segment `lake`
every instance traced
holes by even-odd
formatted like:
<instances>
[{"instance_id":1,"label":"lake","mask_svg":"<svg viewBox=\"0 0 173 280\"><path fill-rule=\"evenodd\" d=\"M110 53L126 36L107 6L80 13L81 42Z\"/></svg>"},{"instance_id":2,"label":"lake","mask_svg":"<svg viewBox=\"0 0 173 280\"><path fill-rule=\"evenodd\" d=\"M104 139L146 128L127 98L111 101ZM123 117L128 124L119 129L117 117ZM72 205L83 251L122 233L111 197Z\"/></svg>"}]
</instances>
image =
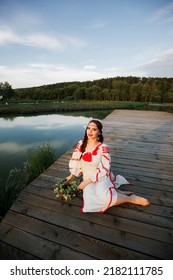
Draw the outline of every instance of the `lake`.
<instances>
[{"instance_id":1,"label":"lake","mask_svg":"<svg viewBox=\"0 0 173 280\"><path fill-rule=\"evenodd\" d=\"M83 137L84 131L87 124L91 118L103 119L112 111L108 110L102 110L104 111L85 112L81 112L66 114L49 114L33 116L28 116L8 117L0 118L0 186L6 181L8 174L11 169L15 167L19 168L22 167L23 162L26 161L26 155L29 150L33 151L39 147L48 142L52 145L55 150L56 158L58 158L64 153L72 147L77 141Z\"/></svg>"}]
</instances>

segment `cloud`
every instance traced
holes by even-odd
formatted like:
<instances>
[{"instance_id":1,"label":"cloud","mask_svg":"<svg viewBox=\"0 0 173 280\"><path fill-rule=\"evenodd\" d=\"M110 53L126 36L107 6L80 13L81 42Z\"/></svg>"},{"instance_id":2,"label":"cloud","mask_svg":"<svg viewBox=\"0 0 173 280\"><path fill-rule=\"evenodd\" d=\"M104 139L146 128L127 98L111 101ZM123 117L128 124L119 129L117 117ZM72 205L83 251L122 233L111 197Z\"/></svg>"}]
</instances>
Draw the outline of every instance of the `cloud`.
<instances>
[{"instance_id":1,"label":"cloud","mask_svg":"<svg viewBox=\"0 0 173 280\"><path fill-rule=\"evenodd\" d=\"M84 70L90 70L88 71L92 70L90 71L95 70L96 70L97 66L96 68L96 65L85 65L84 68Z\"/></svg>"},{"instance_id":2,"label":"cloud","mask_svg":"<svg viewBox=\"0 0 173 280\"><path fill-rule=\"evenodd\" d=\"M81 117L83 116L78 117L72 116L69 119L69 116L63 116L62 114L60 118L59 115L53 114L49 114L51 115L34 116L27 118L22 116L14 118L13 121L4 119L2 118L0 123L0 127L1 129L24 128L27 130L31 130L30 129L38 131L38 130L42 130L42 131L50 129L51 130L57 130L57 126L59 128L67 128L67 126L73 126L82 125L86 124L86 117Z\"/></svg>"},{"instance_id":3,"label":"cloud","mask_svg":"<svg viewBox=\"0 0 173 280\"><path fill-rule=\"evenodd\" d=\"M49 49L63 50L67 47L82 48L86 46L88 44L84 40L63 34L58 34L57 36L53 35L51 35L41 32L36 32L25 34L21 34L20 32L20 36L17 32L14 32L10 27L6 26L0 26L0 46L3 46L11 44L22 45L30 47L34 47L38 48Z\"/></svg>"},{"instance_id":4,"label":"cloud","mask_svg":"<svg viewBox=\"0 0 173 280\"><path fill-rule=\"evenodd\" d=\"M68 81L69 82L78 81L82 81L98 79L105 78L106 76L104 72L95 71L95 69L79 69L66 66L68 65L54 64L46 64L32 63L34 64L20 65L16 67L0 66L0 74L2 82L7 80L12 86L12 88L17 88L37 86L48 84Z\"/></svg>"},{"instance_id":5,"label":"cloud","mask_svg":"<svg viewBox=\"0 0 173 280\"><path fill-rule=\"evenodd\" d=\"M11 28L7 27L1 27L0 30L0 45L2 46L12 44L22 45L34 47L46 48L49 49L54 48L58 48L58 50L61 46L61 44L59 40L55 37L53 37L49 35L41 33L35 33L24 35L21 34L19 35L12 30Z\"/></svg>"},{"instance_id":6,"label":"cloud","mask_svg":"<svg viewBox=\"0 0 173 280\"><path fill-rule=\"evenodd\" d=\"M80 40L82 39L76 38L71 36L63 35L62 40L64 43L65 44L70 45L76 48L82 48L86 46L87 46L87 42L84 40Z\"/></svg>"},{"instance_id":7,"label":"cloud","mask_svg":"<svg viewBox=\"0 0 173 280\"><path fill-rule=\"evenodd\" d=\"M105 71L108 72L115 72L119 69L116 67L108 67L110 68L105 68Z\"/></svg>"},{"instance_id":8,"label":"cloud","mask_svg":"<svg viewBox=\"0 0 173 280\"><path fill-rule=\"evenodd\" d=\"M153 22L158 21L166 17L166 20L170 19L168 17L170 16L170 18L172 17L173 5L173 3L169 3L171 4L166 5L160 9L156 10L155 12L150 19L150 22Z\"/></svg>"},{"instance_id":9,"label":"cloud","mask_svg":"<svg viewBox=\"0 0 173 280\"><path fill-rule=\"evenodd\" d=\"M3 45L14 43L19 43L20 41L20 37L19 37L8 27L0 27L0 46Z\"/></svg>"},{"instance_id":10,"label":"cloud","mask_svg":"<svg viewBox=\"0 0 173 280\"><path fill-rule=\"evenodd\" d=\"M173 66L173 49L167 49L169 50L156 54L154 58L150 60L145 63L134 68L134 70L138 71L144 76L163 77L171 77L173 76L172 72Z\"/></svg>"},{"instance_id":11,"label":"cloud","mask_svg":"<svg viewBox=\"0 0 173 280\"><path fill-rule=\"evenodd\" d=\"M48 36L47 34L39 33L33 33L33 34L25 36L22 39L22 44L26 45L27 46L42 48L51 49L61 49L62 47L62 43L56 37Z\"/></svg>"},{"instance_id":12,"label":"cloud","mask_svg":"<svg viewBox=\"0 0 173 280\"><path fill-rule=\"evenodd\" d=\"M12 86L12 88L22 88L36 86L40 86L46 84L50 84L69 81L67 82L81 81L94 80L104 78L111 77L119 75L126 76L132 75L139 76L162 77L172 77L173 61L173 49L169 49L163 52L159 52L154 56L152 56L152 59L149 59L135 67L130 67L130 64L127 68L121 67L106 67L108 68L98 70L95 64L87 64L82 68L78 68L70 66L63 64L51 64L34 62L32 63L20 65L14 67L10 66L0 65L0 76L2 82L8 81Z\"/></svg>"},{"instance_id":13,"label":"cloud","mask_svg":"<svg viewBox=\"0 0 173 280\"><path fill-rule=\"evenodd\" d=\"M0 143L0 152L11 153L17 153L24 152L30 148L32 148L33 144L32 143L30 144L24 144L12 142L8 142L6 143Z\"/></svg>"}]
</instances>

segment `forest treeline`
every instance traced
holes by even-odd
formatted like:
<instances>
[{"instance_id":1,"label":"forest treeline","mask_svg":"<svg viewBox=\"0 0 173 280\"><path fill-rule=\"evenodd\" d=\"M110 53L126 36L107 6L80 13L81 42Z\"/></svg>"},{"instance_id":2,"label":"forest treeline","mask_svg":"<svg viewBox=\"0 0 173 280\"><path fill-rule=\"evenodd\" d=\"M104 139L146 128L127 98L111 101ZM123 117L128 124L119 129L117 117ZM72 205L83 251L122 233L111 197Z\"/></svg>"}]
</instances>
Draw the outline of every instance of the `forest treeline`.
<instances>
[{"instance_id":1,"label":"forest treeline","mask_svg":"<svg viewBox=\"0 0 173 280\"><path fill-rule=\"evenodd\" d=\"M58 101L67 100L97 100L126 101L149 102L173 102L173 78L156 78L136 77L131 76L127 77L123 77L105 78L97 80L92 81L76 82L67 82L38 86L39 87L22 88L13 90L13 95L10 87L10 93L8 97L8 89L6 92L1 89L1 85L0 87L0 94L5 98L37 100L60 100ZM4 97L3 91L4 91L5 95ZM9 85L6 81L7 85Z\"/></svg>"}]
</instances>

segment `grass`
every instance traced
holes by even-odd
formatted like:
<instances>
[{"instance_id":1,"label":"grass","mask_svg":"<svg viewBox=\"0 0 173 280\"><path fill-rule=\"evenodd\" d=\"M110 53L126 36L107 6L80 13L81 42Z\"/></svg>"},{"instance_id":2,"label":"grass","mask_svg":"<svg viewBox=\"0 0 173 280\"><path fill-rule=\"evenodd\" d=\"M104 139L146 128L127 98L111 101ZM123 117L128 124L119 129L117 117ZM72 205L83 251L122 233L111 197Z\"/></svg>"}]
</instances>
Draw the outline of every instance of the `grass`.
<instances>
[{"instance_id":1,"label":"grass","mask_svg":"<svg viewBox=\"0 0 173 280\"><path fill-rule=\"evenodd\" d=\"M35 179L55 161L55 154L53 148L50 144L43 144L43 146L33 153L30 153L30 151L27 159L28 183Z\"/></svg>"},{"instance_id":2,"label":"grass","mask_svg":"<svg viewBox=\"0 0 173 280\"><path fill-rule=\"evenodd\" d=\"M68 112L79 111L98 110L113 109L111 110L118 109L138 109L143 108L143 106L147 104L143 102L132 102L128 101L128 102L123 101L119 102L115 101L88 101L84 100L86 101L79 101L63 102L47 101L33 102L32 100L32 103L28 101L25 103L13 103L8 102L8 105L4 105L4 103L0 102L0 115L25 115L29 114L48 113L55 113Z\"/></svg>"},{"instance_id":3,"label":"grass","mask_svg":"<svg viewBox=\"0 0 173 280\"><path fill-rule=\"evenodd\" d=\"M27 160L23 163L23 167L18 169L15 167L11 169L5 185L0 187L0 215L1 217L5 215L5 214L11 206L22 190L32 181L36 178L45 170L55 161L55 153L53 147L48 143L47 143L38 148L35 152L29 151L28 152Z\"/></svg>"}]
</instances>

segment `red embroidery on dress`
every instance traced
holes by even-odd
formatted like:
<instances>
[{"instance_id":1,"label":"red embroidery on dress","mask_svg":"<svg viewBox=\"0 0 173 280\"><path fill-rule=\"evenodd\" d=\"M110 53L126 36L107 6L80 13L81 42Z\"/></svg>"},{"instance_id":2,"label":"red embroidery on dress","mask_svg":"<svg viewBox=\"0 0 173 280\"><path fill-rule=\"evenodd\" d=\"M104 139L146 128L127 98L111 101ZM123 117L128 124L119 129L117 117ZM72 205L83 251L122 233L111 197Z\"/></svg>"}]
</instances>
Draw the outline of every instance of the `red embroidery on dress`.
<instances>
[{"instance_id":1,"label":"red embroidery on dress","mask_svg":"<svg viewBox=\"0 0 173 280\"><path fill-rule=\"evenodd\" d=\"M99 180L99 173L101 172L100 169L101 168L97 168L96 178L94 183L97 183Z\"/></svg>"},{"instance_id":2,"label":"red embroidery on dress","mask_svg":"<svg viewBox=\"0 0 173 280\"><path fill-rule=\"evenodd\" d=\"M84 161L91 162L92 160L92 154L90 152L86 152L88 153L84 153L82 156L82 158Z\"/></svg>"},{"instance_id":3,"label":"red embroidery on dress","mask_svg":"<svg viewBox=\"0 0 173 280\"><path fill-rule=\"evenodd\" d=\"M102 168L106 171L106 175L108 175L109 171L110 170L106 168L103 164L102 162Z\"/></svg>"},{"instance_id":4,"label":"red embroidery on dress","mask_svg":"<svg viewBox=\"0 0 173 280\"><path fill-rule=\"evenodd\" d=\"M92 155L96 156L98 151L99 147L102 143L100 143L100 145L99 143L95 149L94 149L92 153L91 152L87 152L83 154L82 158L84 161L91 162L92 160Z\"/></svg>"},{"instance_id":5,"label":"red embroidery on dress","mask_svg":"<svg viewBox=\"0 0 173 280\"><path fill-rule=\"evenodd\" d=\"M97 154L99 147L102 143L98 144L97 146L92 153L94 156L97 155Z\"/></svg>"},{"instance_id":6,"label":"red embroidery on dress","mask_svg":"<svg viewBox=\"0 0 173 280\"><path fill-rule=\"evenodd\" d=\"M103 155L103 157L105 157L109 162L109 158L107 156Z\"/></svg>"},{"instance_id":7,"label":"red embroidery on dress","mask_svg":"<svg viewBox=\"0 0 173 280\"><path fill-rule=\"evenodd\" d=\"M109 153L109 148L107 146L103 146L102 148L102 152L105 153Z\"/></svg>"}]
</instances>

